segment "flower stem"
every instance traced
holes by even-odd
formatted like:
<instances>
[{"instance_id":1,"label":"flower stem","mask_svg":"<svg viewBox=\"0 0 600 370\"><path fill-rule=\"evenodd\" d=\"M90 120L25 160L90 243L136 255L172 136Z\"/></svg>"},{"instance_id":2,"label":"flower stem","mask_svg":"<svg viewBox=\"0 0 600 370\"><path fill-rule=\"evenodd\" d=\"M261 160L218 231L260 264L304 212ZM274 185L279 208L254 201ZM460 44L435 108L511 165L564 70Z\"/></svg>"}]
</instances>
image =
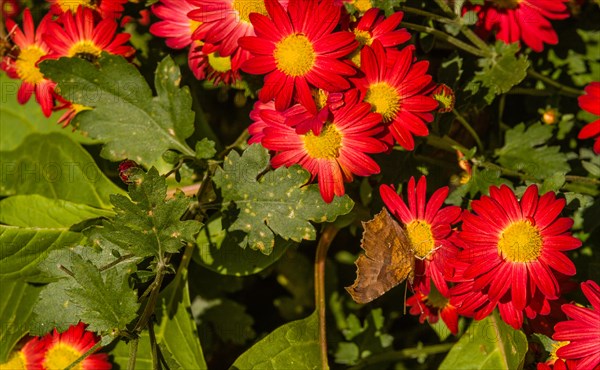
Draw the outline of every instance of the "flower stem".
<instances>
[{"instance_id":1,"label":"flower stem","mask_svg":"<svg viewBox=\"0 0 600 370\"><path fill-rule=\"evenodd\" d=\"M447 24L449 23L453 23L453 20L447 17L437 14L426 11L420 9L407 6L399 5L398 9L406 13L408 13L423 16L431 19L438 22Z\"/></svg>"},{"instance_id":2,"label":"flower stem","mask_svg":"<svg viewBox=\"0 0 600 370\"><path fill-rule=\"evenodd\" d=\"M443 343L445 344L440 344L423 347L407 348L402 350L387 352L380 354L371 356L363 360L356 366L349 368L349 370L359 370L367 368L373 368L373 365L395 362L407 359L413 359L423 355L430 355L448 352L454 345L454 343ZM384 367L380 366L378 367L382 368Z\"/></svg>"},{"instance_id":3,"label":"flower stem","mask_svg":"<svg viewBox=\"0 0 600 370\"><path fill-rule=\"evenodd\" d=\"M135 370L135 365L137 356L137 352L139 340L140 339L136 337L129 342L129 358L127 370Z\"/></svg>"},{"instance_id":4,"label":"flower stem","mask_svg":"<svg viewBox=\"0 0 600 370\"><path fill-rule=\"evenodd\" d=\"M475 141L480 153L483 153L484 149L483 145L477 133L464 117L455 109L453 109L453 113L457 119L473 138Z\"/></svg>"},{"instance_id":5,"label":"flower stem","mask_svg":"<svg viewBox=\"0 0 600 370\"><path fill-rule=\"evenodd\" d=\"M319 319L319 339L321 358L321 368L324 370L329 369L327 355L326 321L326 303L325 280L325 265L327 253L328 250L339 229L332 224L326 225L317 245L314 270L315 286L315 303Z\"/></svg>"},{"instance_id":6,"label":"flower stem","mask_svg":"<svg viewBox=\"0 0 600 370\"><path fill-rule=\"evenodd\" d=\"M445 41L452 45L453 45L476 56L485 57L489 54L462 41L456 38L434 28L415 24L402 21L400 25L413 30L430 34L437 38Z\"/></svg>"},{"instance_id":7,"label":"flower stem","mask_svg":"<svg viewBox=\"0 0 600 370\"><path fill-rule=\"evenodd\" d=\"M227 146L223 151L218 154L216 158L222 158L226 156L230 150L239 147L241 148L243 144L245 144L247 140L250 136L249 132L246 128L232 144Z\"/></svg>"},{"instance_id":8,"label":"flower stem","mask_svg":"<svg viewBox=\"0 0 600 370\"><path fill-rule=\"evenodd\" d=\"M571 97L577 97L585 93L584 91L573 88L562 84L556 81L551 78L540 73L536 71L531 67L527 70L527 74L531 77L541 81L548 85L549 85L557 89L558 92Z\"/></svg>"}]
</instances>

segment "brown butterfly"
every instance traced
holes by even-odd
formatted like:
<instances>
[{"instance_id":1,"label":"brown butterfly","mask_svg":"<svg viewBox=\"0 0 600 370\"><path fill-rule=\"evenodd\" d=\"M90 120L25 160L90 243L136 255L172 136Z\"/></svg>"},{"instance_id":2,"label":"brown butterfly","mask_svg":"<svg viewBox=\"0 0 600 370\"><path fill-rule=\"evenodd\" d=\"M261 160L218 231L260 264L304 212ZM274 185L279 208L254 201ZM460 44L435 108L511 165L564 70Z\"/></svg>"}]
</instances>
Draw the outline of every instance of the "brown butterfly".
<instances>
[{"instance_id":1,"label":"brown butterfly","mask_svg":"<svg viewBox=\"0 0 600 370\"><path fill-rule=\"evenodd\" d=\"M345 288L350 294L355 302L363 304L370 302L407 279L412 284L414 273L415 259L410 240L403 229L384 207L372 220L362 223L364 230L360 247L366 252L360 256L355 263L357 267L357 277L353 285Z\"/></svg>"}]
</instances>

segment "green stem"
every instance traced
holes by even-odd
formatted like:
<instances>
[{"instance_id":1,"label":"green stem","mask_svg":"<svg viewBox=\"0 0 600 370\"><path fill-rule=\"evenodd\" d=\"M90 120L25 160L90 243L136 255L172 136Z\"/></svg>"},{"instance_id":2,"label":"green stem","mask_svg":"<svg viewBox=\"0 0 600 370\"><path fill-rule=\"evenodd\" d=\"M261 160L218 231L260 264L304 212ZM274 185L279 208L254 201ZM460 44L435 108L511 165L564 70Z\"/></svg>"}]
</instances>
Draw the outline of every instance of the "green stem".
<instances>
[{"instance_id":1,"label":"green stem","mask_svg":"<svg viewBox=\"0 0 600 370\"><path fill-rule=\"evenodd\" d=\"M160 364L160 362L158 354L158 346L156 338L154 331L154 323L150 323L148 326L150 342L151 344L152 368L154 370L159 370L161 369Z\"/></svg>"},{"instance_id":2,"label":"green stem","mask_svg":"<svg viewBox=\"0 0 600 370\"><path fill-rule=\"evenodd\" d=\"M534 182L538 182L539 180L532 176L521 173L520 172L508 169L487 161L482 161L476 158L474 158L470 161L477 166L480 167L493 170L498 171L507 176L519 178L523 180L526 180Z\"/></svg>"},{"instance_id":3,"label":"green stem","mask_svg":"<svg viewBox=\"0 0 600 370\"><path fill-rule=\"evenodd\" d=\"M453 23L453 20L444 16L433 13L416 8L400 5L398 9L406 13L408 13L423 16L431 19L438 22L447 24L449 23Z\"/></svg>"},{"instance_id":4,"label":"green stem","mask_svg":"<svg viewBox=\"0 0 600 370\"><path fill-rule=\"evenodd\" d=\"M327 355L326 321L326 303L325 280L325 267L327 252L339 229L332 224L328 224L325 228L319 240L316 251L314 276L315 282L315 302L319 320L319 339L321 358L321 369L325 370L329 369Z\"/></svg>"},{"instance_id":5,"label":"green stem","mask_svg":"<svg viewBox=\"0 0 600 370\"><path fill-rule=\"evenodd\" d=\"M531 67L527 70L527 74L531 77L541 81L548 85L549 85L557 89L558 92L571 97L577 97L585 93L584 91L573 88L562 84L554 80L549 77L537 72Z\"/></svg>"},{"instance_id":6,"label":"green stem","mask_svg":"<svg viewBox=\"0 0 600 370\"><path fill-rule=\"evenodd\" d=\"M443 343L445 344L440 344L423 347L407 348L402 350L387 352L377 355L371 356L363 360L356 366L349 368L349 370L359 370L373 367L373 365L396 362L402 360L413 359L423 355L430 355L448 352L454 345L454 343ZM383 368L382 366L378 366L378 368Z\"/></svg>"},{"instance_id":7,"label":"green stem","mask_svg":"<svg viewBox=\"0 0 600 370\"><path fill-rule=\"evenodd\" d=\"M135 370L135 365L137 356L137 352L139 340L140 339L136 337L129 342L129 358L127 370Z\"/></svg>"},{"instance_id":8,"label":"green stem","mask_svg":"<svg viewBox=\"0 0 600 370\"><path fill-rule=\"evenodd\" d=\"M430 134L426 138L427 144L439 149L454 153L458 150L466 154L469 150L464 146L453 139L447 136L442 137Z\"/></svg>"},{"instance_id":9,"label":"green stem","mask_svg":"<svg viewBox=\"0 0 600 370\"><path fill-rule=\"evenodd\" d=\"M460 40L434 28L415 24L402 21L400 25L413 30L430 34L439 39L446 41L446 42L472 54L481 57L485 57L489 55L489 54L478 49Z\"/></svg>"},{"instance_id":10,"label":"green stem","mask_svg":"<svg viewBox=\"0 0 600 370\"><path fill-rule=\"evenodd\" d=\"M216 158L221 158L225 157L230 150L243 145L241 144L245 144L247 140L250 136L249 132L246 128L233 143L225 148L223 151L218 154Z\"/></svg>"},{"instance_id":11,"label":"green stem","mask_svg":"<svg viewBox=\"0 0 600 370\"><path fill-rule=\"evenodd\" d=\"M580 176L570 175L566 175L564 180L577 183L589 184L594 185L600 185L600 180L597 179Z\"/></svg>"},{"instance_id":12,"label":"green stem","mask_svg":"<svg viewBox=\"0 0 600 370\"><path fill-rule=\"evenodd\" d=\"M505 94L514 95L520 95L541 96L550 96L555 94L554 92L547 90L543 90L532 88L515 87L510 90Z\"/></svg>"},{"instance_id":13,"label":"green stem","mask_svg":"<svg viewBox=\"0 0 600 370\"><path fill-rule=\"evenodd\" d=\"M442 10L444 12L449 16L456 16L454 12L448 5L444 0L434 0L436 3Z\"/></svg>"},{"instance_id":14,"label":"green stem","mask_svg":"<svg viewBox=\"0 0 600 370\"><path fill-rule=\"evenodd\" d=\"M64 369L65 370L70 370L72 369L92 354L101 347L101 341L99 341L92 347L82 355L76 360Z\"/></svg>"},{"instance_id":15,"label":"green stem","mask_svg":"<svg viewBox=\"0 0 600 370\"><path fill-rule=\"evenodd\" d=\"M457 119L473 138L475 141L480 153L483 153L484 149L483 145L477 133L464 117L455 109L453 109L453 113Z\"/></svg>"},{"instance_id":16,"label":"green stem","mask_svg":"<svg viewBox=\"0 0 600 370\"><path fill-rule=\"evenodd\" d=\"M156 302L157 302L159 292L162 285L163 280L166 274L167 267L170 256L167 256L166 258L159 260L157 272L155 279L149 288L150 290L149 296L141 316L140 317L133 330L136 333L140 333L146 326L152 315L154 314Z\"/></svg>"}]
</instances>

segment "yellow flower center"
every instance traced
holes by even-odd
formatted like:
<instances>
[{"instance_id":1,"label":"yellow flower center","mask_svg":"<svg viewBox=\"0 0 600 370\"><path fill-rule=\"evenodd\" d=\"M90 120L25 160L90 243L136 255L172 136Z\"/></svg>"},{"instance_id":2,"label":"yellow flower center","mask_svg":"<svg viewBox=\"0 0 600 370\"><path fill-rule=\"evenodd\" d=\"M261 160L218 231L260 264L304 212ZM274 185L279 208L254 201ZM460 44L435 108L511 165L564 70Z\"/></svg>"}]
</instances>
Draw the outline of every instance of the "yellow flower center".
<instances>
[{"instance_id":1,"label":"yellow flower center","mask_svg":"<svg viewBox=\"0 0 600 370\"><path fill-rule=\"evenodd\" d=\"M250 13L258 13L267 16L268 14L263 0L258 1L254 0L234 0L232 6L237 12L239 16L240 21L247 22L245 23L251 24L249 17Z\"/></svg>"},{"instance_id":2,"label":"yellow flower center","mask_svg":"<svg viewBox=\"0 0 600 370\"><path fill-rule=\"evenodd\" d=\"M311 92L312 95L316 105L319 110L326 106L328 98L328 92L324 90L320 89L313 89Z\"/></svg>"},{"instance_id":3,"label":"yellow flower center","mask_svg":"<svg viewBox=\"0 0 600 370\"><path fill-rule=\"evenodd\" d=\"M367 31L355 29L353 32L354 32L356 41L362 46L366 45L370 46L374 40L371 38L371 34Z\"/></svg>"},{"instance_id":4,"label":"yellow flower center","mask_svg":"<svg viewBox=\"0 0 600 370\"><path fill-rule=\"evenodd\" d=\"M63 370L78 359L83 353L79 351L73 347L64 343L58 343L48 350L47 354L45 356L45 360L43 364L45 369L50 370ZM82 370L81 362L72 369L76 370Z\"/></svg>"},{"instance_id":5,"label":"yellow flower center","mask_svg":"<svg viewBox=\"0 0 600 370\"><path fill-rule=\"evenodd\" d=\"M96 60L101 55L102 49L97 46L93 41L89 40L82 40L74 44L69 50L67 55L70 57L78 57L92 62Z\"/></svg>"},{"instance_id":6,"label":"yellow flower center","mask_svg":"<svg viewBox=\"0 0 600 370\"><path fill-rule=\"evenodd\" d=\"M373 111L381 114L384 122L387 123L394 119L400 107L400 96L395 88L384 82L380 82L370 85L364 100L371 104Z\"/></svg>"},{"instance_id":7,"label":"yellow flower center","mask_svg":"<svg viewBox=\"0 0 600 370\"><path fill-rule=\"evenodd\" d=\"M289 76L295 77L304 75L312 69L315 63L316 55L312 44L308 38L301 34L292 34L276 44L276 47L274 51L274 56L276 63L278 69L282 72Z\"/></svg>"},{"instance_id":8,"label":"yellow flower center","mask_svg":"<svg viewBox=\"0 0 600 370\"><path fill-rule=\"evenodd\" d=\"M78 10L77 9L80 5L86 7L93 9L96 9L96 6L97 0L58 0L57 3L63 12L67 12L70 11L74 13Z\"/></svg>"},{"instance_id":9,"label":"yellow flower center","mask_svg":"<svg viewBox=\"0 0 600 370\"><path fill-rule=\"evenodd\" d=\"M26 358L22 351L14 352L10 355L8 362L0 365L0 370L27 370L27 363Z\"/></svg>"},{"instance_id":10,"label":"yellow flower center","mask_svg":"<svg viewBox=\"0 0 600 370\"><path fill-rule=\"evenodd\" d=\"M189 23L190 32L193 33L194 33L197 28L203 23L198 21L192 20L190 18Z\"/></svg>"},{"instance_id":11,"label":"yellow flower center","mask_svg":"<svg viewBox=\"0 0 600 370\"><path fill-rule=\"evenodd\" d=\"M446 307L449 301L449 300L445 297L438 291L433 283L432 283L430 288L430 292L427 296L425 300L427 304L433 307L440 309L440 310Z\"/></svg>"},{"instance_id":12,"label":"yellow flower center","mask_svg":"<svg viewBox=\"0 0 600 370\"><path fill-rule=\"evenodd\" d=\"M356 0L352 3L354 6L359 12L364 13L373 7L370 0Z\"/></svg>"},{"instance_id":13,"label":"yellow flower center","mask_svg":"<svg viewBox=\"0 0 600 370\"><path fill-rule=\"evenodd\" d=\"M492 0L492 2L497 8L504 9L512 9L517 8L519 4L522 0Z\"/></svg>"},{"instance_id":14,"label":"yellow flower center","mask_svg":"<svg viewBox=\"0 0 600 370\"><path fill-rule=\"evenodd\" d=\"M498 243L498 253L511 262L528 262L535 261L541 254L543 242L539 229L526 220L522 220L513 223L502 231Z\"/></svg>"},{"instance_id":15,"label":"yellow flower center","mask_svg":"<svg viewBox=\"0 0 600 370\"><path fill-rule=\"evenodd\" d=\"M411 243L416 256L420 258L424 258L428 256L435 248L435 244L433 235L431 229L431 225L423 220L419 220L415 219L409 223L406 227L407 233Z\"/></svg>"},{"instance_id":16,"label":"yellow flower center","mask_svg":"<svg viewBox=\"0 0 600 370\"><path fill-rule=\"evenodd\" d=\"M569 341L558 341L553 343L552 342L551 348L552 346L551 352L550 352L548 361L553 363L557 360L559 359L559 358L556 353L558 349L570 343Z\"/></svg>"},{"instance_id":17,"label":"yellow flower center","mask_svg":"<svg viewBox=\"0 0 600 370\"><path fill-rule=\"evenodd\" d=\"M317 137L311 130L303 136L304 146L308 154L313 158L335 159L339 156L339 152L342 142L342 136L333 125L326 123Z\"/></svg>"},{"instance_id":18,"label":"yellow flower center","mask_svg":"<svg viewBox=\"0 0 600 370\"><path fill-rule=\"evenodd\" d=\"M37 66L37 63L41 57L45 56L47 54L37 46L33 45L21 50L16 62L15 62L17 73L20 79L31 84L36 84L43 81L44 77Z\"/></svg>"},{"instance_id":19,"label":"yellow flower center","mask_svg":"<svg viewBox=\"0 0 600 370\"><path fill-rule=\"evenodd\" d=\"M229 56L225 57L218 56L220 55L217 52L208 54L208 60L209 64L215 71L223 73L231 70L231 59Z\"/></svg>"}]
</instances>

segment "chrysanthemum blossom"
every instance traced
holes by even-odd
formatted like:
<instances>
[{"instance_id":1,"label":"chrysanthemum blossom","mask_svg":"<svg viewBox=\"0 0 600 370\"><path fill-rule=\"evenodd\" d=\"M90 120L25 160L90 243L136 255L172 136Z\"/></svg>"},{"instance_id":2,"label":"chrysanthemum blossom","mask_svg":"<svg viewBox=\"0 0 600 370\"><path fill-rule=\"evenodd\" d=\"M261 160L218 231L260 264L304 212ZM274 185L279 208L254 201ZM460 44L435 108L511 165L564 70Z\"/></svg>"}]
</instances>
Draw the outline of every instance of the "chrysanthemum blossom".
<instances>
[{"instance_id":1,"label":"chrysanthemum blossom","mask_svg":"<svg viewBox=\"0 0 600 370\"><path fill-rule=\"evenodd\" d=\"M250 135L249 144L261 143L264 136L264 129L270 125L281 126L285 125L286 118L282 112L276 111L274 101L264 103L259 100L255 102L252 110L249 115L250 118L253 122L249 125L248 130Z\"/></svg>"},{"instance_id":2,"label":"chrysanthemum blossom","mask_svg":"<svg viewBox=\"0 0 600 370\"><path fill-rule=\"evenodd\" d=\"M363 93L364 100L372 105L373 111L382 114L384 124L388 127L395 140L403 147L408 150L414 149L414 141L413 136L427 136L429 131L425 123L433 120L433 111L437 109L438 102L429 95L435 86L432 82L432 77L426 73L429 65L427 61L414 62L414 46L407 46L399 52L392 50L386 50L379 41L375 40L371 47L365 46L361 51L361 69L365 76L357 80L356 84Z\"/></svg>"},{"instance_id":3,"label":"chrysanthemum blossom","mask_svg":"<svg viewBox=\"0 0 600 370\"><path fill-rule=\"evenodd\" d=\"M5 0L0 2L2 8L1 11L3 18L13 18L17 16L20 12L21 8L18 0Z\"/></svg>"},{"instance_id":4,"label":"chrysanthemum blossom","mask_svg":"<svg viewBox=\"0 0 600 370\"><path fill-rule=\"evenodd\" d=\"M561 307L564 312L571 320L561 322L555 325L555 333L552 338L559 341L568 341L568 344L559 348L555 354L560 358L566 360L573 360L576 364L575 369L596 369L600 367L600 336L600 286L591 279L581 284L581 288L584 294L592 306L592 308L587 308L574 304L565 304Z\"/></svg>"},{"instance_id":5,"label":"chrysanthemum blossom","mask_svg":"<svg viewBox=\"0 0 600 370\"><path fill-rule=\"evenodd\" d=\"M311 89L317 111L311 111L301 104L296 104L285 111L286 124L295 127L297 134L304 134L311 130L316 135L320 135L320 130L325 122L331 118L331 110L336 109L344 104L343 97L344 93L330 93L321 89Z\"/></svg>"},{"instance_id":6,"label":"chrysanthemum blossom","mask_svg":"<svg viewBox=\"0 0 600 370\"><path fill-rule=\"evenodd\" d=\"M6 363L0 365L0 370L40 370L44 369L42 365L44 358L44 353L50 339L49 337L40 338L38 337L30 338L21 349L12 353Z\"/></svg>"},{"instance_id":7,"label":"chrysanthemum blossom","mask_svg":"<svg viewBox=\"0 0 600 370\"><path fill-rule=\"evenodd\" d=\"M23 30L19 27L10 19L6 20L7 29L11 30L11 37L14 43L19 49L18 57L14 58L9 57L3 58L2 67L7 73L9 77L22 80L22 83L17 94L17 99L20 104L26 103L35 91L36 100L40 105L45 116L50 117L54 103L53 92L56 84L43 76L38 66L39 62L49 55L51 52L50 48L42 38L48 31L48 27L51 20L51 15L46 15L41 21L35 31L33 20L29 9L25 9L23 13Z\"/></svg>"},{"instance_id":8,"label":"chrysanthemum blossom","mask_svg":"<svg viewBox=\"0 0 600 370\"><path fill-rule=\"evenodd\" d=\"M341 92L351 87L347 77L356 74L355 68L339 60L352 52L358 45L352 32L333 32L340 18L341 8L333 5L333 1L301 0L290 0L287 11L277 1L266 1L266 7L269 17L252 12L249 16L257 36L240 37L239 45L254 55L241 66L243 71L252 74L266 74L263 87L259 93L260 100L266 103L274 98L277 110L282 111L290 106L294 97L311 112L316 113L316 107L310 90L311 86L331 92Z\"/></svg>"},{"instance_id":9,"label":"chrysanthemum blossom","mask_svg":"<svg viewBox=\"0 0 600 370\"><path fill-rule=\"evenodd\" d=\"M558 20L570 17L566 4L568 0L488 0L480 10L483 14L481 25L486 31L496 30L496 38L507 43L513 43L521 40L534 51L541 52L545 44L554 45L558 43L558 37L552 26L550 20Z\"/></svg>"},{"instance_id":10,"label":"chrysanthemum blossom","mask_svg":"<svg viewBox=\"0 0 600 370\"><path fill-rule=\"evenodd\" d=\"M43 368L47 370L55 370L64 369L93 347L100 340L93 333L85 330L85 324L81 323L72 326L66 331L62 333L58 333L56 329L45 337L49 337L44 353ZM108 370L113 367L108 361L108 355L105 353L94 353L83 360L80 364L82 370Z\"/></svg>"},{"instance_id":11,"label":"chrysanthemum blossom","mask_svg":"<svg viewBox=\"0 0 600 370\"><path fill-rule=\"evenodd\" d=\"M266 15L267 12L265 4L265 0L188 0L194 5L195 9L189 13L189 17L195 21L201 24L193 35L194 39L216 46L216 54L220 57L231 57L235 54L238 54L235 58L239 63L232 66L234 70L239 69L242 64L252 56L247 50L240 49L238 41L241 37L248 36L255 36L254 26L252 24L249 17L251 13ZM283 2L287 5L287 0ZM209 53L205 49L204 53ZM269 1L278 1L276 0L266 0Z\"/></svg>"},{"instance_id":12,"label":"chrysanthemum blossom","mask_svg":"<svg viewBox=\"0 0 600 370\"><path fill-rule=\"evenodd\" d=\"M181 49L192 44L192 35L200 25L201 23L193 20L188 17L188 13L198 8L191 4L186 0L160 0L160 2L152 5L152 11L161 21L154 23L150 26L150 32L154 35L159 37L166 38L166 43L168 47L175 49Z\"/></svg>"},{"instance_id":13,"label":"chrysanthemum blossom","mask_svg":"<svg viewBox=\"0 0 600 370\"><path fill-rule=\"evenodd\" d=\"M448 263L458 254L458 249L454 242L457 238L456 233L452 229L454 225L460 221L461 211L460 207L454 206L442 207L449 190L447 186L436 190L427 202L426 195L426 179L423 175L416 185L414 177L410 178L407 188L407 196L408 206L391 185L384 185L380 186L380 194L386 206L390 211L404 226L416 258L415 265L415 274L414 285L425 295L429 295L431 280L441 293L446 295L448 291L448 286L446 279L450 267Z\"/></svg>"},{"instance_id":14,"label":"chrysanthemum blossom","mask_svg":"<svg viewBox=\"0 0 600 370\"><path fill-rule=\"evenodd\" d=\"M75 13L79 6L85 7L99 13L102 18L110 18L114 19L120 17L124 10L123 5L127 3L127 0L47 0L51 5L50 9L52 14L58 15L70 12Z\"/></svg>"},{"instance_id":15,"label":"chrysanthemum blossom","mask_svg":"<svg viewBox=\"0 0 600 370\"><path fill-rule=\"evenodd\" d=\"M584 88L586 94L579 97L578 100L580 108L595 115L600 116L600 82L592 82ZM600 154L600 117L594 121L584 126L578 135L578 139L585 139L594 138L594 142L593 149L596 154Z\"/></svg>"},{"instance_id":16,"label":"chrysanthemum blossom","mask_svg":"<svg viewBox=\"0 0 600 370\"><path fill-rule=\"evenodd\" d=\"M91 61L95 60L100 56L103 51L117 55L121 55L125 57L131 57L136 50L130 46L124 44L129 40L130 36L128 33L122 33L116 34L118 25L115 20L108 18L102 20L96 24L92 10L80 6L74 15L70 12L64 13L61 17L62 27L56 21L48 25L48 32L44 35L44 39L48 45L53 51L52 57L58 58L62 56L71 57L77 57Z\"/></svg>"},{"instance_id":17,"label":"chrysanthemum blossom","mask_svg":"<svg viewBox=\"0 0 600 370\"><path fill-rule=\"evenodd\" d=\"M419 320L422 324L426 320L431 324L438 323L440 316L452 334L456 335L458 332L458 313L457 308L452 305L448 299L433 287L427 295L415 288L415 294L406 300L406 305L410 307L409 313L413 315L419 315Z\"/></svg>"},{"instance_id":18,"label":"chrysanthemum blossom","mask_svg":"<svg viewBox=\"0 0 600 370\"><path fill-rule=\"evenodd\" d=\"M276 155L272 158L271 163L273 167L288 166L299 164L311 173L313 179L317 177L321 194L324 200L329 204L335 196L341 196L345 194L344 183L352 181L354 175L367 176L378 173L380 169L377 163L367 154L383 152L387 148L385 144L374 137L383 129L380 124L381 117L377 114L371 113L368 104L358 102L358 92L351 90L345 98L345 104L338 109L332 111L332 119L324 124L317 136L311 130L303 135L298 134L293 127L275 122L267 122L267 127L263 129L264 136L261 142L265 148L276 151ZM268 118L263 115L263 119Z\"/></svg>"},{"instance_id":19,"label":"chrysanthemum blossom","mask_svg":"<svg viewBox=\"0 0 600 370\"><path fill-rule=\"evenodd\" d=\"M465 248L459 257L470 264L464 272L463 277L467 279L473 279L473 290L486 292L490 300L510 305L507 309L514 310L515 314L543 299L557 299L560 292L558 274L569 276L575 275L575 266L564 252L581 247L581 241L571 236L569 230L573 223L572 219L559 216L565 205L564 199L557 199L553 191L538 197L538 189L536 185L529 186L519 202L512 190L505 185L499 187L490 187L490 194L472 202L472 212L463 213L463 222L461 235Z\"/></svg>"},{"instance_id":20,"label":"chrysanthemum blossom","mask_svg":"<svg viewBox=\"0 0 600 370\"><path fill-rule=\"evenodd\" d=\"M354 33L359 46L349 57L356 66L360 67L360 51L364 45L371 46L374 40L378 40L384 48L388 48L395 47L408 41L411 37L409 33L404 29L397 29L403 17L403 12L397 12L386 18L378 8L372 8L367 11L350 30Z\"/></svg>"}]
</instances>

